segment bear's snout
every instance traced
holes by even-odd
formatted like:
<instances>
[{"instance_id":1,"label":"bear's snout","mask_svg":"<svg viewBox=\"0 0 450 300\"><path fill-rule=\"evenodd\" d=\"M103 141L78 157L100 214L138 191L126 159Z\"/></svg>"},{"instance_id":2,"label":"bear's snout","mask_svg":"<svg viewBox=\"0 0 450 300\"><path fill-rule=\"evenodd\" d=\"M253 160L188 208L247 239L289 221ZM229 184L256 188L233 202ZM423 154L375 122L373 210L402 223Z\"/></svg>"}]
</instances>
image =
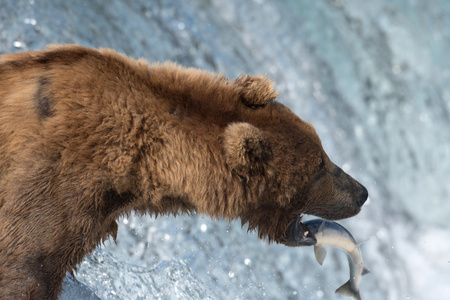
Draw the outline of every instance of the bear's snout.
<instances>
[{"instance_id":1,"label":"bear's snout","mask_svg":"<svg viewBox=\"0 0 450 300\"><path fill-rule=\"evenodd\" d=\"M332 163L329 172L332 178L334 188L337 193L337 198L343 199L347 199L348 201L353 202L352 206L353 205L360 209L364 204L368 198L368 192L366 188L356 180L349 175L336 165Z\"/></svg>"},{"instance_id":2,"label":"bear's snout","mask_svg":"<svg viewBox=\"0 0 450 300\"><path fill-rule=\"evenodd\" d=\"M366 188L336 165L328 160L324 169L319 172L314 178L314 182L311 187L307 196L307 206L303 212L327 219L336 220L351 217L357 214L368 198L368 192Z\"/></svg>"},{"instance_id":3,"label":"bear's snout","mask_svg":"<svg viewBox=\"0 0 450 300\"><path fill-rule=\"evenodd\" d=\"M368 198L368 193L367 189L363 186L361 185L362 190L360 195L358 199L356 200L356 204L360 207L362 207Z\"/></svg>"}]
</instances>

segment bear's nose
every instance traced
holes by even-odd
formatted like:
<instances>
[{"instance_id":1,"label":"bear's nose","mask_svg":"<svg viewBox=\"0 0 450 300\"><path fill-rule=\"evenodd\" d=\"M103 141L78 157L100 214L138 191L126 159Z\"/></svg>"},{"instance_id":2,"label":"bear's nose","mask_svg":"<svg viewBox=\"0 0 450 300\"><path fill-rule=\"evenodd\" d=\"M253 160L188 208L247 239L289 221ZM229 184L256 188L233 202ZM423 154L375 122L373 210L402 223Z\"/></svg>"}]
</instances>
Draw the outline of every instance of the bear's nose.
<instances>
[{"instance_id":1,"label":"bear's nose","mask_svg":"<svg viewBox=\"0 0 450 300\"><path fill-rule=\"evenodd\" d=\"M361 194L359 198L357 199L356 204L360 207L364 206L363 205L366 201L368 197L368 193L367 189L363 186L361 186L362 188Z\"/></svg>"}]
</instances>

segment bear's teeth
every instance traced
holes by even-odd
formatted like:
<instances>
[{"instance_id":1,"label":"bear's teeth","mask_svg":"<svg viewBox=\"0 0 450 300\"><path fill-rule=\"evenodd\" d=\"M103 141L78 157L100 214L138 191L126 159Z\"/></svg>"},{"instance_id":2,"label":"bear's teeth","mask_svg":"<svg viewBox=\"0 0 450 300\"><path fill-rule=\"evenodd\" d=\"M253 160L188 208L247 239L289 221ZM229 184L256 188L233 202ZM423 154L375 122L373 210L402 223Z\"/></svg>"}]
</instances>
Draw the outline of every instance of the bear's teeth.
<instances>
[{"instance_id":1,"label":"bear's teeth","mask_svg":"<svg viewBox=\"0 0 450 300\"><path fill-rule=\"evenodd\" d=\"M309 232L310 231L305 231L304 234L305 238Z\"/></svg>"}]
</instances>

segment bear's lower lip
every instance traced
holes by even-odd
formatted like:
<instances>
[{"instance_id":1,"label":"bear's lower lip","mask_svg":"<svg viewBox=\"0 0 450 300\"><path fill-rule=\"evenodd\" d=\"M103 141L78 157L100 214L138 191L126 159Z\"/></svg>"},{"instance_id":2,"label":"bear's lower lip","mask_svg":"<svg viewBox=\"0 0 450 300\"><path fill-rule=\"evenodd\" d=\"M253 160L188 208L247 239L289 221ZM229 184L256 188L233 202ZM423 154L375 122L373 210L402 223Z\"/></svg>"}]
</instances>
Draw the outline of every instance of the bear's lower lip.
<instances>
[{"instance_id":1,"label":"bear's lower lip","mask_svg":"<svg viewBox=\"0 0 450 300\"><path fill-rule=\"evenodd\" d=\"M303 215L299 214L295 219L288 227L286 231L284 243L285 245L294 247L299 246L311 246L316 244L317 240L313 233L301 222Z\"/></svg>"}]
</instances>

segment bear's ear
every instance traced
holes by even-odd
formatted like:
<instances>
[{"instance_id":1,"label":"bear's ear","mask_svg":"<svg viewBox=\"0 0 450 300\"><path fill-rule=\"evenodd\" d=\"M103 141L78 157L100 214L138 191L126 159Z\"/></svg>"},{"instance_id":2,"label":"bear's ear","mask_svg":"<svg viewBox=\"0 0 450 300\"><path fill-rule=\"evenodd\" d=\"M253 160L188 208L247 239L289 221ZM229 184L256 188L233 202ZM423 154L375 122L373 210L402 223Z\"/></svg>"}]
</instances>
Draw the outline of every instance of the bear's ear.
<instances>
[{"instance_id":1,"label":"bear's ear","mask_svg":"<svg viewBox=\"0 0 450 300\"><path fill-rule=\"evenodd\" d=\"M236 79L235 79L234 83L241 87L240 97L242 102L248 107L253 108L260 108L265 106L269 102L270 102L280 95L277 93L273 82L265 76L263 75L252 76L248 75L242 75Z\"/></svg>"},{"instance_id":2,"label":"bear's ear","mask_svg":"<svg viewBox=\"0 0 450 300\"><path fill-rule=\"evenodd\" d=\"M226 161L229 166L239 174L245 176L252 172L263 172L268 159L270 158L270 149L269 144L262 131L249 123L241 122L231 124L225 129L224 136L224 146Z\"/></svg>"}]
</instances>

